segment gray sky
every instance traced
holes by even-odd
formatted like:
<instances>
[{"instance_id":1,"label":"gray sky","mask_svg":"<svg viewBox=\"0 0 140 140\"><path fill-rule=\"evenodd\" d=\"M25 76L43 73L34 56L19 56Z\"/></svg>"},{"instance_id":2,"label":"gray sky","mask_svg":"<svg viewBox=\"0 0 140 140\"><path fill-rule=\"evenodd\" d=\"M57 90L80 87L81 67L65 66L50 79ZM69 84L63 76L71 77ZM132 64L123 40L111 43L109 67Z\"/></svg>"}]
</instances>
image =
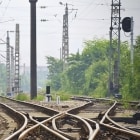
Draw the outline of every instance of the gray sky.
<instances>
[{"instance_id":1,"label":"gray sky","mask_svg":"<svg viewBox=\"0 0 140 140\"><path fill-rule=\"evenodd\" d=\"M69 16L69 45L70 53L75 53L79 49L81 52L83 48L83 42L90 39L97 38L104 38L109 39L109 34L108 36L111 20L110 21L111 11L111 0L63 0L60 2L71 4L73 5L68 5L68 9L78 9L77 14L76 14L76 10L70 11ZM37 5L37 65L46 65L46 61L45 56L51 56L59 58L60 56L60 48L62 44L62 24L63 19L62 18L65 10L65 6L59 4L60 0L38 0ZM20 24L20 59L21 65L25 64L30 66L30 5L29 0L0 0L0 39L6 41L6 31L15 30L15 25L16 23ZM137 35L140 35L140 20L139 16L140 12L140 0L121 0L122 7L121 14L122 19L127 16L133 16L134 20L134 40ZM11 46L15 46L15 34L10 32L10 42ZM6 45L0 45L0 52L4 57L6 54L4 51L6 50ZM124 33L125 32L121 31L121 40L130 40L130 37L125 37ZM41 22L41 19L46 19L46 22ZM42 6L46 6L46 9L40 8ZM1 62L4 59L0 57ZM75 19L75 14L77 15Z\"/></svg>"}]
</instances>

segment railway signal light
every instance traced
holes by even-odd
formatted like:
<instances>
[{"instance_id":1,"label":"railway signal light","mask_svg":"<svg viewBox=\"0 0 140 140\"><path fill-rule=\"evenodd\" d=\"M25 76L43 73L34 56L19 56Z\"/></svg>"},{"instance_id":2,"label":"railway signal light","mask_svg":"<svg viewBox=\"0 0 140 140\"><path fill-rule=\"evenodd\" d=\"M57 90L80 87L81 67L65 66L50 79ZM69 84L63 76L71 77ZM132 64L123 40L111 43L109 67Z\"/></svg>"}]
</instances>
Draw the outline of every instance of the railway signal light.
<instances>
[{"instance_id":1,"label":"railway signal light","mask_svg":"<svg viewBox=\"0 0 140 140\"><path fill-rule=\"evenodd\" d=\"M51 100L50 87L51 86L46 86L46 101L48 102L52 101Z\"/></svg>"},{"instance_id":2,"label":"railway signal light","mask_svg":"<svg viewBox=\"0 0 140 140\"><path fill-rule=\"evenodd\" d=\"M46 94L50 94L50 86L46 86Z\"/></svg>"},{"instance_id":3,"label":"railway signal light","mask_svg":"<svg viewBox=\"0 0 140 140\"><path fill-rule=\"evenodd\" d=\"M122 28L124 32L130 32L131 30L131 18L129 17L125 17L122 21Z\"/></svg>"}]
</instances>

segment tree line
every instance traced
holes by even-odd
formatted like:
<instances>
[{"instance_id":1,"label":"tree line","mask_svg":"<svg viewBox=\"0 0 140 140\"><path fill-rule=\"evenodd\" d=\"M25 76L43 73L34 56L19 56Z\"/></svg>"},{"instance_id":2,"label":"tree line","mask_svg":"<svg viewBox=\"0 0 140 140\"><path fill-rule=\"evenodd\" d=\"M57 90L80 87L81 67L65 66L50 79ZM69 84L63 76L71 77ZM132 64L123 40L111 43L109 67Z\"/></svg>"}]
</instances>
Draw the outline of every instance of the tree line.
<instances>
[{"instance_id":1,"label":"tree line","mask_svg":"<svg viewBox=\"0 0 140 140\"><path fill-rule=\"evenodd\" d=\"M109 69L109 54L110 44L109 40L103 39L92 39L94 40L89 40L84 42L84 48L82 52L78 52L75 54L70 54L70 55L67 59L67 66L65 70L63 70L63 64L62 60L56 58L51 56L46 56L46 58L49 74L48 72L47 81L47 85L50 85L52 90L57 91L61 91L77 95L88 95L96 97L107 97L108 95L108 91ZM135 42L134 49L134 59L133 64L132 66L130 55L130 47L128 43L129 42L121 42L120 53L120 69L119 78L120 88L120 92L125 99L140 99L140 44L140 36L138 36Z\"/></svg>"},{"instance_id":2,"label":"tree line","mask_svg":"<svg viewBox=\"0 0 140 140\"><path fill-rule=\"evenodd\" d=\"M50 85L52 91L62 92L77 95L87 95L97 97L108 97L108 91L109 69L109 52L110 44L109 40L103 39L94 39L90 40L84 42L84 48L82 52L78 52L75 54L71 54L67 60L67 68L63 71L63 61L54 57L50 56L46 56L47 66L48 70L47 74L44 73L40 74L46 78L46 80L40 82L44 84L47 80L46 85ZM126 42L121 42L120 53L120 73L119 78L120 88L120 92L124 99L140 99L140 36L137 36L134 47L134 57L133 66L131 63L130 49L130 45ZM6 66L4 63L0 63L0 93L6 92ZM29 76L21 75L22 82L21 83L23 88L27 84L29 86L30 81Z\"/></svg>"}]
</instances>

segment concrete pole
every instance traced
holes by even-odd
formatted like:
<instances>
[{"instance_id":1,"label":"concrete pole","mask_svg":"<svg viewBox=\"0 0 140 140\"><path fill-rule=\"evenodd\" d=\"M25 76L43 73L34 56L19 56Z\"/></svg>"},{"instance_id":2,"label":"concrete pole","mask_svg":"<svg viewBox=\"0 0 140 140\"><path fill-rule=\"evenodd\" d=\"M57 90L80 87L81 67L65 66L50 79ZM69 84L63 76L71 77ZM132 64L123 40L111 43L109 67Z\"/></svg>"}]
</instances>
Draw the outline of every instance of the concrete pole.
<instances>
[{"instance_id":1,"label":"concrete pole","mask_svg":"<svg viewBox=\"0 0 140 140\"><path fill-rule=\"evenodd\" d=\"M11 72L10 59L10 44L9 31L7 31L7 36L6 41L7 39L6 43L7 41L6 46L7 44L6 51L6 64L7 78L7 93L11 93L11 74L10 70Z\"/></svg>"},{"instance_id":2,"label":"concrete pole","mask_svg":"<svg viewBox=\"0 0 140 140\"><path fill-rule=\"evenodd\" d=\"M133 17L131 17L131 55L130 53L131 57L131 61L132 69L132 75L133 73L133 62L134 54L133 41L133 32L134 24Z\"/></svg>"},{"instance_id":3,"label":"concrete pole","mask_svg":"<svg viewBox=\"0 0 140 140\"><path fill-rule=\"evenodd\" d=\"M30 96L31 94L30 98L33 99L37 97L37 75L36 64L37 66L36 61L36 4L37 0L29 0L29 1L31 5L31 28L30 26L31 30L31 47L30 54L31 52L30 61L30 68L31 66L30 75L30 84L31 82L30 91Z\"/></svg>"}]
</instances>

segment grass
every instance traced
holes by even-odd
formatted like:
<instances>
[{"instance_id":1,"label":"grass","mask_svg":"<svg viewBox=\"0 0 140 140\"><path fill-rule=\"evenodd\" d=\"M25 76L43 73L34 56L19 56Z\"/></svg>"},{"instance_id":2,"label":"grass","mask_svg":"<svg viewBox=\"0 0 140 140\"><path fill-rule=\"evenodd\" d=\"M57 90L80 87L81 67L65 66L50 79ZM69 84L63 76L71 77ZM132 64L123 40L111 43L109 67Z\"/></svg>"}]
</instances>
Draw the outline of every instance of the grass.
<instances>
[{"instance_id":1,"label":"grass","mask_svg":"<svg viewBox=\"0 0 140 140\"><path fill-rule=\"evenodd\" d=\"M36 101L43 101L45 99L45 95L43 94L39 94L38 93L37 98L33 99Z\"/></svg>"},{"instance_id":2,"label":"grass","mask_svg":"<svg viewBox=\"0 0 140 140\"><path fill-rule=\"evenodd\" d=\"M51 93L52 99L52 100L56 100L58 96L60 96L60 100L63 101L69 100L71 96L71 94L63 92L53 92ZM24 93L19 93L15 98L16 100L25 101L30 101L30 94ZM35 101L44 101L46 97L46 94L42 93L44 94L40 93L38 93L36 98L32 99Z\"/></svg>"},{"instance_id":3,"label":"grass","mask_svg":"<svg viewBox=\"0 0 140 140\"><path fill-rule=\"evenodd\" d=\"M15 100L25 101L29 101L29 95L25 93L19 93L15 98L17 99Z\"/></svg>"},{"instance_id":4,"label":"grass","mask_svg":"<svg viewBox=\"0 0 140 140\"><path fill-rule=\"evenodd\" d=\"M60 100L63 101L69 100L71 96L71 94L66 93L62 92L58 92L56 93L52 93L52 99L55 100L56 100L58 96L60 96Z\"/></svg>"}]
</instances>

